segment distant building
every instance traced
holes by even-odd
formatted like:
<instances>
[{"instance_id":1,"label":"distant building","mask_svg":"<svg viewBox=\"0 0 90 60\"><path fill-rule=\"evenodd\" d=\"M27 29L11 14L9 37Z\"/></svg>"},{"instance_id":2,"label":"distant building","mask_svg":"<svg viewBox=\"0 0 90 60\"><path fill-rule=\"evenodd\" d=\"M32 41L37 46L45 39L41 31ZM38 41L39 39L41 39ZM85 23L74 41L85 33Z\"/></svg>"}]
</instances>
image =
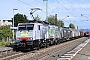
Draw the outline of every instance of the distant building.
<instances>
[{"instance_id":1,"label":"distant building","mask_svg":"<svg viewBox=\"0 0 90 60\"><path fill-rule=\"evenodd\" d=\"M0 20L0 26L12 25L12 20Z\"/></svg>"}]
</instances>

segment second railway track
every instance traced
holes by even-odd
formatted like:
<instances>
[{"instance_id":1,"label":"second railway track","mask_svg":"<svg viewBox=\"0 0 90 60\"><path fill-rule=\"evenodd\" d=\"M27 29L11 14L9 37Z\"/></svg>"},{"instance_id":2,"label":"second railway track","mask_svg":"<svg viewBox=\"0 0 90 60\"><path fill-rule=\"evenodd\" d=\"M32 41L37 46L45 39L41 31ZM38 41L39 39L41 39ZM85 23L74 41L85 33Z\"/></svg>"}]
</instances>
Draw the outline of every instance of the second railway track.
<instances>
[{"instance_id":1,"label":"second railway track","mask_svg":"<svg viewBox=\"0 0 90 60\"><path fill-rule=\"evenodd\" d=\"M63 43L62 43L58 45L54 45L47 48L39 49L41 50L36 50L24 53L22 52L18 52L14 54L13 52L10 56L10 53L7 57L7 54L5 57L1 57L0 59L3 60L55 60L60 56L67 52L68 51L72 50L74 48L78 45L83 42L87 39L87 37L84 37L77 39Z\"/></svg>"}]
</instances>

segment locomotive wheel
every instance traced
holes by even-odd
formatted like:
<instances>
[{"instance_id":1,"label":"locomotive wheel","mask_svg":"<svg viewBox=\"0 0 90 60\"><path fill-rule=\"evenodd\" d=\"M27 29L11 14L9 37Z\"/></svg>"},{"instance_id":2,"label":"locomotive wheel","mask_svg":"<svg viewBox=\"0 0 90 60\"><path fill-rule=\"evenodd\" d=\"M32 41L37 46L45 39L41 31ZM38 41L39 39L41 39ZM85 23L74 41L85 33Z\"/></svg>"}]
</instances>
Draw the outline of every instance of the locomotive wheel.
<instances>
[{"instance_id":1,"label":"locomotive wheel","mask_svg":"<svg viewBox=\"0 0 90 60\"><path fill-rule=\"evenodd\" d=\"M33 46L30 46L30 50L32 51L33 50Z\"/></svg>"},{"instance_id":2,"label":"locomotive wheel","mask_svg":"<svg viewBox=\"0 0 90 60\"><path fill-rule=\"evenodd\" d=\"M37 44L39 45L35 48L38 50L40 49L40 44Z\"/></svg>"},{"instance_id":3,"label":"locomotive wheel","mask_svg":"<svg viewBox=\"0 0 90 60\"><path fill-rule=\"evenodd\" d=\"M46 43L46 48L50 47L49 46L49 43Z\"/></svg>"},{"instance_id":4,"label":"locomotive wheel","mask_svg":"<svg viewBox=\"0 0 90 60\"><path fill-rule=\"evenodd\" d=\"M58 45L58 40L55 40L55 45Z\"/></svg>"},{"instance_id":5,"label":"locomotive wheel","mask_svg":"<svg viewBox=\"0 0 90 60\"><path fill-rule=\"evenodd\" d=\"M50 44L46 45L46 48L50 47L49 46L49 45Z\"/></svg>"},{"instance_id":6,"label":"locomotive wheel","mask_svg":"<svg viewBox=\"0 0 90 60\"><path fill-rule=\"evenodd\" d=\"M14 50L17 52L20 50L17 48Z\"/></svg>"},{"instance_id":7,"label":"locomotive wheel","mask_svg":"<svg viewBox=\"0 0 90 60\"><path fill-rule=\"evenodd\" d=\"M13 52L14 51L17 49L13 48Z\"/></svg>"},{"instance_id":8,"label":"locomotive wheel","mask_svg":"<svg viewBox=\"0 0 90 60\"><path fill-rule=\"evenodd\" d=\"M17 48L13 48L13 52L14 51L18 52L20 50Z\"/></svg>"},{"instance_id":9,"label":"locomotive wheel","mask_svg":"<svg viewBox=\"0 0 90 60\"><path fill-rule=\"evenodd\" d=\"M39 47L39 44L36 48L37 50L41 49Z\"/></svg>"}]
</instances>

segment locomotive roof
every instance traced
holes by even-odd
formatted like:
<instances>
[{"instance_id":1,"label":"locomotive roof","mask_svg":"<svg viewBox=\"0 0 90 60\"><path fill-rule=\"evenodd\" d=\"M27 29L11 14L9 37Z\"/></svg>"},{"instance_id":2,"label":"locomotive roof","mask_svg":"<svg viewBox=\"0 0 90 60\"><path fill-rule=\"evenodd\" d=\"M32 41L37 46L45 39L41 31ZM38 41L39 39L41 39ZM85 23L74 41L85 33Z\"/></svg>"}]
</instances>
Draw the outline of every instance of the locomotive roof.
<instances>
[{"instance_id":1,"label":"locomotive roof","mask_svg":"<svg viewBox=\"0 0 90 60\"><path fill-rule=\"evenodd\" d=\"M30 20L29 23L40 23L45 24L54 25L56 25L45 21L34 20Z\"/></svg>"},{"instance_id":2,"label":"locomotive roof","mask_svg":"<svg viewBox=\"0 0 90 60\"><path fill-rule=\"evenodd\" d=\"M24 24L35 23L39 23L43 24L52 25L59 26L51 23L49 23L45 21L34 20L30 20L29 23L19 23L18 25Z\"/></svg>"},{"instance_id":3,"label":"locomotive roof","mask_svg":"<svg viewBox=\"0 0 90 60\"><path fill-rule=\"evenodd\" d=\"M34 20L30 20L29 23L39 23L46 24L50 24L48 22L44 21Z\"/></svg>"}]
</instances>

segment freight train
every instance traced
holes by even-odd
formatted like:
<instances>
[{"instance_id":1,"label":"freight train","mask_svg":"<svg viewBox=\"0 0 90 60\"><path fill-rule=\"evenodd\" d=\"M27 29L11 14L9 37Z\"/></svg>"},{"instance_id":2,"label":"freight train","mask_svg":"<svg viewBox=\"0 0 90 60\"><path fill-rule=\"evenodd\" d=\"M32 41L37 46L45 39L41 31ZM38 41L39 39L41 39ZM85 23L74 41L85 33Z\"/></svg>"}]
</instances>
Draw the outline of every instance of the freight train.
<instances>
[{"instance_id":1,"label":"freight train","mask_svg":"<svg viewBox=\"0 0 90 60\"><path fill-rule=\"evenodd\" d=\"M42 47L48 47L49 45L58 44L61 42L66 41L70 39L78 38L83 36L83 32L75 29L69 28L62 28L54 24L51 24L47 22L43 21L39 21L34 20L32 21L28 22L30 23L20 23L18 24L18 28L16 32L16 42L14 44L14 49L13 47L14 50L23 49L31 49L29 50L35 49L33 48L40 49Z\"/></svg>"}]
</instances>

